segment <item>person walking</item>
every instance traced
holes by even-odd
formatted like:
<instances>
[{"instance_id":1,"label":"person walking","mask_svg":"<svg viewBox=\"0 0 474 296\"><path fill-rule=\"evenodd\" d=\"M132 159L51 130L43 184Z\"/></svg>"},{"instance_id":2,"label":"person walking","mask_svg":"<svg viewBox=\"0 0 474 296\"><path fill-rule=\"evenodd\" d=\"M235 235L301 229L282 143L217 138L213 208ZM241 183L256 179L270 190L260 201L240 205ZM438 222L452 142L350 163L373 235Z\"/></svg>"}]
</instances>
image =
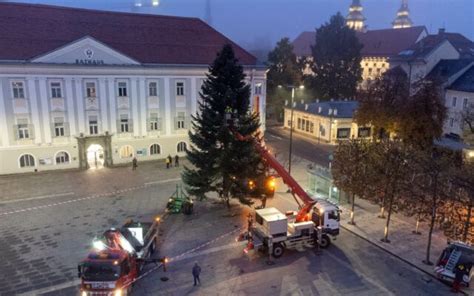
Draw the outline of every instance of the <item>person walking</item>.
<instances>
[{"instance_id":1,"label":"person walking","mask_svg":"<svg viewBox=\"0 0 474 296\"><path fill-rule=\"evenodd\" d=\"M137 164L137 159L135 156L132 161L132 170L134 170L135 171L138 165Z\"/></svg>"},{"instance_id":2,"label":"person walking","mask_svg":"<svg viewBox=\"0 0 474 296\"><path fill-rule=\"evenodd\" d=\"M169 159L168 157L165 158L166 167L168 170L170 166Z\"/></svg>"},{"instance_id":3,"label":"person walking","mask_svg":"<svg viewBox=\"0 0 474 296\"><path fill-rule=\"evenodd\" d=\"M177 154L175 157L175 167L179 167L179 157Z\"/></svg>"},{"instance_id":4,"label":"person walking","mask_svg":"<svg viewBox=\"0 0 474 296\"><path fill-rule=\"evenodd\" d=\"M171 155L168 155L167 159L168 167L167 168L173 167L172 166L172 159Z\"/></svg>"},{"instance_id":5,"label":"person walking","mask_svg":"<svg viewBox=\"0 0 474 296\"><path fill-rule=\"evenodd\" d=\"M198 283L200 286L200 279L199 277L201 272L201 268L198 264L196 261L192 269L192 272L194 280L194 285L195 287Z\"/></svg>"}]
</instances>

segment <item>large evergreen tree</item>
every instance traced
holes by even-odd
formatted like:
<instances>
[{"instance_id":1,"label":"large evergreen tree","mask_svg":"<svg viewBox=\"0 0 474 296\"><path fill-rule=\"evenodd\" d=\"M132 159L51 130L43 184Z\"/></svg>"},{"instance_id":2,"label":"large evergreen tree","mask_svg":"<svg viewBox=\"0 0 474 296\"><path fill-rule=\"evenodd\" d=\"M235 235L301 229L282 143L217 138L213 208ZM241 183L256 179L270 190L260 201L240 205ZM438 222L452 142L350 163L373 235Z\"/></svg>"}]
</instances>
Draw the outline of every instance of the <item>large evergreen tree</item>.
<instances>
[{"instance_id":1,"label":"large evergreen tree","mask_svg":"<svg viewBox=\"0 0 474 296\"><path fill-rule=\"evenodd\" d=\"M362 46L357 37L355 31L346 26L344 17L339 13L331 17L330 22L323 25L316 31L316 42L312 49L313 60L312 70L315 75L308 77L311 87L319 99L343 99L355 97L358 84L361 80L362 69L360 65L361 61L361 53Z\"/></svg>"},{"instance_id":2,"label":"large evergreen tree","mask_svg":"<svg viewBox=\"0 0 474 296\"><path fill-rule=\"evenodd\" d=\"M278 118L282 119L281 115L283 111L284 101L288 99L291 95L289 89L285 87L283 88L279 88L280 85L284 86L291 85L298 85L301 83L302 73L301 65L298 65L297 58L293 51L293 47L289 39L290 38L282 38L276 45L276 46L268 55L268 63L269 69L267 77L268 78L267 91L267 106L269 113L273 112L279 116Z\"/></svg>"},{"instance_id":3,"label":"large evergreen tree","mask_svg":"<svg viewBox=\"0 0 474 296\"><path fill-rule=\"evenodd\" d=\"M187 153L187 157L193 167L184 167L183 179L186 184L188 192L200 198L204 198L208 192L215 192L229 205L231 187L235 178L240 179L256 177L261 159L255 150L252 143L248 141L239 141L234 135L229 126L226 115L232 114L235 122L232 129L244 136L256 136L260 125L258 114L251 112L249 108L250 86L246 84L243 69L238 63L231 45L225 45L211 66L204 82L200 93L199 112L192 117L192 130L188 133L192 144ZM248 199L242 197L240 202L251 203Z\"/></svg>"}]
</instances>

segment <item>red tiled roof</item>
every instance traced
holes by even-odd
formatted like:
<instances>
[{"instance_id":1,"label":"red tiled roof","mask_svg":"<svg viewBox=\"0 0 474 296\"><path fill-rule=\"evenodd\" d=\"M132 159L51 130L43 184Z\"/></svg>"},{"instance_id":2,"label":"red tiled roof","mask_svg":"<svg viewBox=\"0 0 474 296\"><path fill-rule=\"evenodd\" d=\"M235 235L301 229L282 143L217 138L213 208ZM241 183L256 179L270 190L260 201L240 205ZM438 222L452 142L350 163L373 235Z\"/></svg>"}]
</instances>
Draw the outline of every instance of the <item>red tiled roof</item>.
<instances>
[{"instance_id":1,"label":"red tiled roof","mask_svg":"<svg viewBox=\"0 0 474 296\"><path fill-rule=\"evenodd\" d=\"M38 5L11 3L0 3L0 60L28 60L56 49L86 36L90 36L110 47L142 63L165 64L210 64L215 58L218 51L227 43L232 44L236 55L242 65L255 65L257 61L255 57L199 19L192 18L126 13L70 8L45 5Z\"/></svg>"},{"instance_id":2,"label":"red tiled roof","mask_svg":"<svg viewBox=\"0 0 474 296\"><path fill-rule=\"evenodd\" d=\"M401 51L415 44L419 37L426 29L422 26L415 27L398 29L392 29L370 30L364 33L360 32L356 32L356 34L363 46L361 53L365 57L375 56L373 57L384 56L389 57L397 54ZM297 56L311 56L311 47L315 42L315 32L303 32L293 41L294 51Z\"/></svg>"}]
</instances>

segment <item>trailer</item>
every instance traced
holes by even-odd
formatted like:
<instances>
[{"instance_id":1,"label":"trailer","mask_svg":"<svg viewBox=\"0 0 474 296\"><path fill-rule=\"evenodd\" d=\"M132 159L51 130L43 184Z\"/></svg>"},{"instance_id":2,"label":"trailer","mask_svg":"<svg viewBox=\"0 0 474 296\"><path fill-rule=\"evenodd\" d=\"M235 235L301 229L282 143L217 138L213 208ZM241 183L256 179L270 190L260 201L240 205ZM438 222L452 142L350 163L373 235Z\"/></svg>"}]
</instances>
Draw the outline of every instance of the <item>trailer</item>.
<instances>
[{"instance_id":1,"label":"trailer","mask_svg":"<svg viewBox=\"0 0 474 296\"><path fill-rule=\"evenodd\" d=\"M112 228L104 232L102 236L93 240L92 249L88 255L78 266L78 276L81 280L80 288L81 296L100 295L121 296L130 294L134 283L139 277L144 265L148 262L159 262L166 264L166 258L152 259L151 258L157 248L157 242L158 228L160 219L156 218L154 222L140 222L129 220L120 229Z\"/></svg>"}]
</instances>

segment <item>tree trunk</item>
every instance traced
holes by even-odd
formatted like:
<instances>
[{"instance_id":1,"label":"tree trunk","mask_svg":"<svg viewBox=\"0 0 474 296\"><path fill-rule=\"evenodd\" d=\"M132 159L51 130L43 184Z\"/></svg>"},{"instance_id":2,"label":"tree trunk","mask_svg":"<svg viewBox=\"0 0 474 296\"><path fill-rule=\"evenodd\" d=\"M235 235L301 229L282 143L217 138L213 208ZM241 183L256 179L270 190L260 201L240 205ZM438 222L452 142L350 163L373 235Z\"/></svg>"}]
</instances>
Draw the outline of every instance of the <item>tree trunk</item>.
<instances>
[{"instance_id":1,"label":"tree trunk","mask_svg":"<svg viewBox=\"0 0 474 296\"><path fill-rule=\"evenodd\" d=\"M473 205L471 202L468 207L467 218L463 231L462 241L465 242L467 242L467 237L470 227L470 223L472 211Z\"/></svg>"},{"instance_id":2,"label":"tree trunk","mask_svg":"<svg viewBox=\"0 0 474 296\"><path fill-rule=\"evenodd\" d=\"M378 218L385 219L385 205L386 197L388 190L387 185L386 188L385 188L381 203L381 211L379 216L378 217Z\"/></svg>"},{"instance_id":3,"label":"tree trunk","mask_svg":"<svg viewBox=\"0 0 474 296\"><path fill-rule=\"evenodd\" d=\"M383 242L390 243L390 241L388 238L389 226L392 210L393 201L394 197L394 196L393 192L389 197L389 206L387 219L386 224L384 231L384 237L381 241Z\"/></svg>"},{"instance_id":4,"label":"tree trunk","mask_svg":"<svg viewBox=\"0 0 474 296\"><path fill-rule=\"evenodd\" d=\"M352 199L351 210L350 219L351 219L348 224L353 225L355 225L354 217L355 207L355 195L356 194L352 193Z\"/></svg>"},{"instance_id":5,"label":"tree trunk","mask_svg":"<svg viewBox=\"0 0 474 296\"><path fill-rule=\"evenodd\" d=\"M424 261L422 262L428 265L433 265L433 264L430 260L430 253L432 238L432 234L436 217L437 203L437 176L434 180L433 190L432 203L432 210L430 224L428 236L428 240L426 252L426 257Z\"/></svg>"}]
</instances>

